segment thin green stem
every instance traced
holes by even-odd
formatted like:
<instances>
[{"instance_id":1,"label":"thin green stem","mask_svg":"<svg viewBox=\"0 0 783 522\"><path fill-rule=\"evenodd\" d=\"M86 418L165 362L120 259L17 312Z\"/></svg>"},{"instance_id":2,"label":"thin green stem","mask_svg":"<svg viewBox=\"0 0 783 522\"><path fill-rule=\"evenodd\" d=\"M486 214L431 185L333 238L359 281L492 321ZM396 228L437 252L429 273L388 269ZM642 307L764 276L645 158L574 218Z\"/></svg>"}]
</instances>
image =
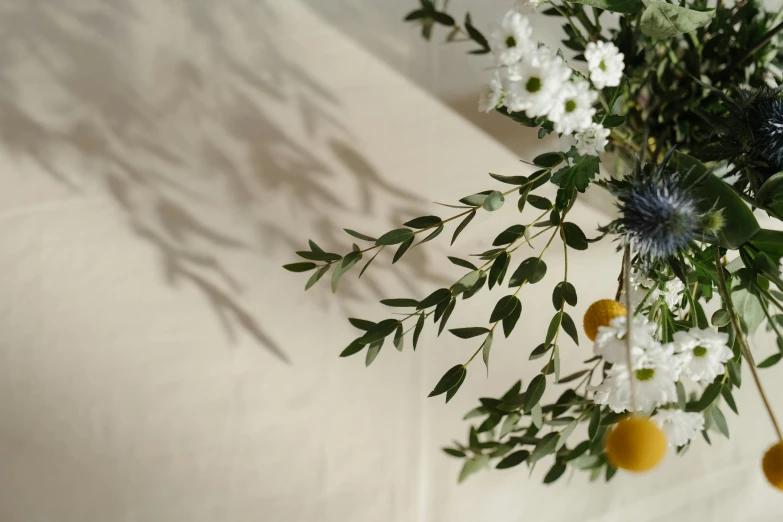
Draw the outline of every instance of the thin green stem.
<instances>
[{"instance_id":1,"label":"thin green stem","mask_svg":"<svg viewBox=\"0 0 783 522\"><path fill-rule=\"evenodd\" d=\"M756 370L750 350L743 332L729 293L725 278L724 271L718 246L713 247L715 263L718 275L718 287L727 310L738 341L739 341L742 353L746 360L757 388L774 428L781 443L783 443L783 434L768 400Z\"/></svg>"},{"instance_id":2,"label":"thin green stem","mask_svg":"<svg viewBox=\"0 0 783 522\"><path fill-rule=\"evenodd\" d=\"M624 280L626 303L626 332L625 336L626 360L629 376L631 408L634 413L637 409L635 381L632 374L633 370L632 357L632 334L633 312L631 303L630 290L631 256L630 246L626 244L624 254Z\"/></svg>"}]
</instances>

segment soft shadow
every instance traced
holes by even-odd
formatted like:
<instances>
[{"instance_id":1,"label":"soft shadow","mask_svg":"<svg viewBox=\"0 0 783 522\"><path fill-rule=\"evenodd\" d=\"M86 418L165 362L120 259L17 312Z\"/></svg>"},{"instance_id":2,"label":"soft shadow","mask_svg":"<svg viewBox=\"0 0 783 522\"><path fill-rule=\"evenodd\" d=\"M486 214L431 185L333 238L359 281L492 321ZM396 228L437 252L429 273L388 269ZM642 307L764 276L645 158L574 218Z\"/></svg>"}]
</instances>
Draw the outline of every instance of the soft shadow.
<instances>
[{"instance_id":1,"label":"soft shadow","mask_svg":"<svg viewBox=\"0 0 783 522\"><path fill-rule=\"evenodd\" d=\"M346 214L365 218L378 212L378 200L384 198L406 215L419 215L426 206L415 194L388 182L359 150L350 145L356 138L340 118L341 99L291 56L273 33L278 14L264 1L184 2L174 5L138 4L132 0L117 0L86 6L73 0L27 0L0 7L0 144L19 164L29 162L75 192L102 191L115 200L131 231L154 249L171 286L184 283L197 288L232 340L241 330L281 361L287 361L285 352L256 315L264 310L251 310L241 296L249 281L239 281L227 261L234 255L260 255L282 265L304 243L292 240L287 220L295 217L301 224L303 242L308 235L333 251L349 251L352 240L342 232ZM443 282L417 248L394 274L399 283L413 290L411 281ZM338 304L367 302L367 292L381 298L380 275L391 268L378 263L365 275L366 285L346 284L340 291ZM357 205L336 190L337 180L347 181L360 192ZM147 26L164 15L171 35ZM291 134L293 121L302 132ZM138 36L151 32L149 41Z\"/></svg>"}]
</instances>

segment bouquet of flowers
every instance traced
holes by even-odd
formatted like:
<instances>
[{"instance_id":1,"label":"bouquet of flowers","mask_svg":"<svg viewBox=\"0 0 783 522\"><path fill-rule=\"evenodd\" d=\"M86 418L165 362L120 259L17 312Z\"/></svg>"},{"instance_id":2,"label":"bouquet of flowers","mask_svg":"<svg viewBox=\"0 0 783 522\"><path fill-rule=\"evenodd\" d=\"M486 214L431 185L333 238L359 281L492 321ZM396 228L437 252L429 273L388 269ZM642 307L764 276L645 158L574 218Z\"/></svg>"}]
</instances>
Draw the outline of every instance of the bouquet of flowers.
<instances>
[{"instance_id":1,"label":"bouquet of flowers","mask_svg":"<svg viewBox=\"0 0 783 522\"><path fill-rule=\"evenodd\" d=\"M335 292L340 279L362 262L359 278L382 250L394 249L393 264L414 246L432 241L452 225L451 244L478 213L535 208L537 216L506 228L473 261L451 256L448 260L466 271L451 286L427 291L416 297L384 299L381 303L404 312L382 320L348 319L359 333L340 354L343 358L363 353L369 366L387 341L402 351L406 336L415 349L428 322L443 333L456 306L482 291L501 289L502 296L479 324L449 328L448 333L474 345L471 357L448 368L429 394L449 400L458 392L479 354L488 366L494 336L511 336L523 312L518 295L525 286L539 284L548 273L544 256L552 245L562 244L565 270L552 290L553 315L544 338L530 352L530 360L543 359L541 372L525 385L519 380L501 397L484 399L464 417L475 420L466 441L443 450L464 462L459 480L490 465L499 469L550 460L544 483L554 482L570 467L610 480L619 468L636 472L653 469L670 446L682 455L696 439L729 434L723 409L737 410L732 392L741 386L742 367L746 365L772 422L771 445L762 458L764 473L773 486L783 491L783 436L756 370L773 366L783 358L783 232L761 228L756 217L763 214L783 221L783 77L781 73L783 13L767 13L757 0L710 6L707 0L654 1L630 0L530 0L528 9L543 9L543 15L563 18L567 54L538 43L529 18L518 8L510 11L484 36L466 15L460 24L447 10L447 1L421 0L421 5L407 16L429 40L438 25L447 28L446 41L471 43L469 53L491 57L491 77L479 101L480 111L496 111L527 127L537 128L539 138L555 132L569 150L547 152L531 160L536 170L528 176L491 174L494 187L461 198L448 217L422 215L378 236L345 229L358 243L346 254L330 253L310 240L309 249L296 253L305 260L284 266L292 272L311 272L306 289L330 273ZM577 290L568 273L568 257L600 240L617 242L619 278L615 298L592 303L583 318L583 329L595 353L576 374L560 375L560 342L564 333L578 343L581 335L568 309L577 303ZM617 217L587 234L568 215L574 204L591 184L615 197ZM763 325L777 336L777 353L756 363L746 339ZM553 403L541 403L546 389L557 385L562 391ZM554 201L535 193L549 182L557 187ZM541 244L535 256L523 256L522 245ZM587 437L571 437L579 423L587 424Z\"/></svg>"}]
</instances>

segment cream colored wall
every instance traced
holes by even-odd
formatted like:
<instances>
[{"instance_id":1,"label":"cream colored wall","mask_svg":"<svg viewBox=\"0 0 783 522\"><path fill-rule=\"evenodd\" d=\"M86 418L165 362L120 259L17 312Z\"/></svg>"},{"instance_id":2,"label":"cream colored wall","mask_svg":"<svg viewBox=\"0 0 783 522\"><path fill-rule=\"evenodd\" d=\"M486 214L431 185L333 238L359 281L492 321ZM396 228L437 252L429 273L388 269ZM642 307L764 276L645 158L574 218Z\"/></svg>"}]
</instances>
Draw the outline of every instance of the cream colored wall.
<instances>
[{"instance_id":1,"label":"cream colored wall","mask_svg":"<svg viewBox=\"0 0 783 522\"><path fill-rule=\"evenodd\" d=\"M382 317L381 297L423 294L459 276L459 270L441 262L446 252L465 255L483 247L487 236L518 219L515 212L479 217L451 250L443 239L413 252L394 267L381 257L360 284L348 277L335 297L325 285L303 294L304 277L280 269L309 236L328 248L350 248L341 227L354 226L372 234L392 228L401 218L435 210L430 200L451 200L488 186L487 172L526 173L518 158L349 37L301 0L234 0L223 2L133 0L4 2L0 18L0 378L0 521L7 522L304 522L621 521L689 520L695 522L778 521L783 500L764 483L757 460L772 434L750 385L737 396L744 424L729 415L732 440L694 447L683 460L670 456L657 472L640 477L620 476L610 485L589 485L581 474L547 488L539 484L546 469L484 473L457 487L458 464L437 449L468 430L460 418L478 397L500 393L520 376L527 381L538 370L526 360L549 319L549 288L563 267L559 251L546 256L552 276L523 296L525 315L514 338L495 343L488 380L478 367L449 406L425 396L446 368L467 358L472 346L427 332L418 352L385 349L369 370L360 358L340 359L336 355L355 334L345 316ZM612 294L619 259L608 241L572 258L569 271L581 292L576 318L592 300ZM487 293L456 309L452 325L468 325L497 298ZM572 217L589 229L607 219L591 207L576 206ZM591 348L565 345L564 372L578 365ZM773 398L783 395L775 374L764 374Z\"/></svg>"}]
</instances>

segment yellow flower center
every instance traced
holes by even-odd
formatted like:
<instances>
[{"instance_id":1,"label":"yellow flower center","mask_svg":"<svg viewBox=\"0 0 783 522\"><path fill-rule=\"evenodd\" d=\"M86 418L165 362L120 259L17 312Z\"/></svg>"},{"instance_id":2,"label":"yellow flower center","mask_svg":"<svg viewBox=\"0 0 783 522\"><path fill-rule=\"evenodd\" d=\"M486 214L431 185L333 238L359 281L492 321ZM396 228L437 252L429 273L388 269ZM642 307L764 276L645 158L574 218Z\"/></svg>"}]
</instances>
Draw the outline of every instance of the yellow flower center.
<instances>
[{"instance_id":1,"label":"yellow flower center","mask_svg":"<svg viewBox=\"0 0 783 522\"><path fill-rule=\"evenodd\" d=\"M700 346L696 346L693 351L693 355L696 357L702 357L706 356L707 352L707 348Z\"/></svg>"},{"instance_id":2,"label":"yellow flower center","mask_svg":"<svg viewBox=\"0 0 783 522\"><path fill-rule=\"evenodd\" d=\"M528 92L536 92L540 90L542 83L540 78L535 77L531 77L526 83L525 87Z\"/></svg>"}]
</instances>

